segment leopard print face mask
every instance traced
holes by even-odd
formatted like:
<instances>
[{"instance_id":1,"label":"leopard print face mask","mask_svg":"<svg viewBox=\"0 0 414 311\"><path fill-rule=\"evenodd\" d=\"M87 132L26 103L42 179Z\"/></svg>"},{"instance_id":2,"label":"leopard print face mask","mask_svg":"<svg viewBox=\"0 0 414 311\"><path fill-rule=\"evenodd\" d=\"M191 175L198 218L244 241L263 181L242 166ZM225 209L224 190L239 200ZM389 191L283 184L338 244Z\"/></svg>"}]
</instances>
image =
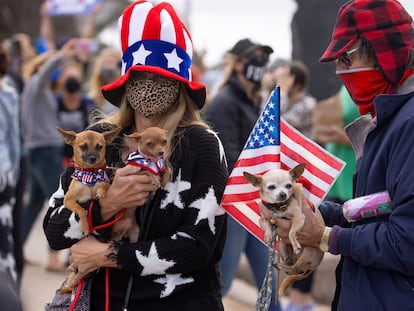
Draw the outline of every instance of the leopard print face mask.
<instances>
[{"instance_id":1,"label":"leopard print face mask","mask_svg":"<svg viewBox=\"0 0 414 311\"><path fill-rule=\"evenodd\" d=\"M129 80L126 85L126 98L133 109L141 114L146 118L149 118L163 113L171 107L177 99L179 91L179 81L162 77L158 77L155 79L148 79Z\"/></svg>"}]
</instances>

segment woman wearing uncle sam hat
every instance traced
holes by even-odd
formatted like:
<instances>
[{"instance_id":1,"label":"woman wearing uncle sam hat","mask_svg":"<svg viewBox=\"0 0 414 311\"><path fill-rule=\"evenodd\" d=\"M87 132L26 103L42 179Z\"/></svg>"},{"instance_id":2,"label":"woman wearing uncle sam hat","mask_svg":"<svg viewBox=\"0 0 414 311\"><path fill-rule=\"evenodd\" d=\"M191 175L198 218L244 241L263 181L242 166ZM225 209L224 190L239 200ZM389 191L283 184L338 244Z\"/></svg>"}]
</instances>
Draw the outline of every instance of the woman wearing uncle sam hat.
<instances>
[{"instance_id":1,"label":"woman wearing uncle sam hat","mask_svg":"<svg viewBox=\"0 0 414 311\"><path fill-rule=\"evenodd\" d=\"M412 18L397 0L354 0L345 4L339 11L331 42L321 58L321 62L336 61L336 72L342 80L362 116L346 128L356 154L357 164L353 182L354 198L342 206L331 202L322 203L319 209L324 217L325 225L318 223L310 215L297 239L301 244L319 246L323 250L342 257L337 273L337 290L332 306L333 310L371 311L386 310L410 310L414 308L414 197L414 174L412 168L414 161L414 137L412 133L414 125L414 34ZM289 223L278 221L278 234L284 239Z\"/></svg>"},{"instance_id":2,"label":"woman wearing uncle sam hat","mask_svg":"<svg viewBox=\"0 0 414 311\"><path fill-rule=\"evenodd\" d=\"M219 206L228 175L223 149L219 139L200 118L200 110L205 103L206 91L204 85L191 81L191 65L193 49L191 36L170 4L164 2L155 5L143 0L134 2L126 8L119 20L122 54L122 76L114 82L103 87L102 92L106 99L119 108L119 112L92 125L90 129L100 131L121 127L121 133L107 149L107 171L112 183L105 197L87 202L83 205L88 211L90 231L94 233L87 237L82 237L78 221L68 209L62 208L62 194L66 192L73 168L69 168L62 177L62 187L51 197L49 210L44 220L44 229L51 247L58 249L71 247L71 263L79 271L72 285L83 279L92 278L90 310L223 310L218 271L218 263L221 257L225 239L226 212ZM137 144L123 135L142 131L151 126L156 126L167 130L169 139L164 159L172 169L171 180L163 187L159 187L148 174L137 174L141 168L123 163L129 154L137 150ZM118 242L111 241L111 225L123 210L138 207L135 216L139 226L139 235L137 243L131 243L127 237Z\"/></svg>"}]
</instances>

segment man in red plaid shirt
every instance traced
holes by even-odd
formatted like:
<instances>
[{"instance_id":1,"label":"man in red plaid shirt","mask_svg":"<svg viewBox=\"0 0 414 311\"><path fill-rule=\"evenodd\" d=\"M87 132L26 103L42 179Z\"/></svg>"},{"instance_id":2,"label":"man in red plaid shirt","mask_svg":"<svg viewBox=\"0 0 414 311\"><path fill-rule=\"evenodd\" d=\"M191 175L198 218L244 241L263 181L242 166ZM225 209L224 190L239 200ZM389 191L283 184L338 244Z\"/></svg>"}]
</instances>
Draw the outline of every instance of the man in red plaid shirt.
<instances>
[{"instance_id":1,"label":"man in red plaid shirt","mask_svg":"<svg viewBox=\"0 0 414 311\"><path fill-rule=\"evenodd\" d=\"M414 310L414 188L414 137L412 133L414 126L414 38L412 18L397 0L353 0L340 8L331 42L320 59L322 63L336 61L336 72L344 83L362 116L345 128L355 150L357 165L353 183L355 199L387 190L392 203L392 211L386 215L378 213L377 217L354 219L350 221L344 218L341 205L326 201L319 206L326 226L317 222L307 210L309 217L298 237L299 242L303 245L319 246L323 250L342 257L337 270L337 289L331 310L373 311L384 310ZM283 239L287 239L288 221L278 220L278 234Z\"/></svg>"}]
</instances>

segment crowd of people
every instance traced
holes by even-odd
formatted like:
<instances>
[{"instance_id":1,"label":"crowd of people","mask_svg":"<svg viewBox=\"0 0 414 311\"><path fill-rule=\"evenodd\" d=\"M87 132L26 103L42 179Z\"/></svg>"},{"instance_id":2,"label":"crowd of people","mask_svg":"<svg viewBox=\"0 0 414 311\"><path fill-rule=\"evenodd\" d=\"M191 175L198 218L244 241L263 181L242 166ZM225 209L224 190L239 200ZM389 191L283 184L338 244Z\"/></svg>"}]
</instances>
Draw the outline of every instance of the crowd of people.
<instances>
[{"instance_id":1,"label":"crowd of people","mask_svg":"<svg viewBox=\"0 0 414 311\"><path fill-rule=\"evenodd\" d=\"M310 81L320 78L310 71L305 59L280 59L271 46L246 38L237 38L223 56L223 64L214 81L192 42L190 33L170 3L139 0L127 6L118 20L121 51L102 45L96 50L80 49L80 41L94 39L94 23L99 7L92 11L79 37L58 40L47 13L47 1L40 7L41 25L37 42L21 32L5 39L0 46L0 146L0 209L3 220L0 224L0 277L8 286L0 286L0 296L10 302L10 310L22 310L19 289L25 264L30 264L23 251L35 221L47 203L48 209L42 225L50 247L46 270L53 272L66 271L70 263L78 271L70 286L75 287L85 277L92 279L90 310L119 310L129 306L129 310L224 310L222 298L227 295L239 268L241 256L246 256L258 291L262 285L268 263L268 247L227 214L220 204L227 180L271 92L276 85L280 86L280 114L290 125L347 163L345 168L318 208L323 215L323 223L309 210L304 211L308 219L298 235L299 243L320 248L341 257L336 272L336 288L331 310L406 310L412 301L413 280L411 207L413 195L411 169L411 124L413 120L414 31L411 17L397 0L351 0L340 7L329 45L320 57L321 64L335 62L336 72L343 85L328 98L322 101L310 91ZM72 162L73 150L57 132L56 127L77 132L87 129L102 132L119 128L119 136L106 148L107 174L111 184L106 196L92 199L82 204L88 213L90 229L94 234L81 238L78 218L64 206L63 199L76 168ZM137 150L123 137L154 125L168 131L167 147L163 159L173 171L167 186L160 187L151 176L126 163L127 154ZM348 221L342 213L343 202L386 191L393 205L390 214ZM277 283L273 280L270 310L299 311L315 311L315 301L312 295L313 277L313 273L307 278L295 283L289 291L289 304L283 305L276 299ZM140 228L139 241L111 241L111 225L123 210L136 208L134 216ZM278 219L276 224L278 237L287 241L290 220ZM70 248L70 256L62 263L58 252Z\"/></svg>"}]
</instances>

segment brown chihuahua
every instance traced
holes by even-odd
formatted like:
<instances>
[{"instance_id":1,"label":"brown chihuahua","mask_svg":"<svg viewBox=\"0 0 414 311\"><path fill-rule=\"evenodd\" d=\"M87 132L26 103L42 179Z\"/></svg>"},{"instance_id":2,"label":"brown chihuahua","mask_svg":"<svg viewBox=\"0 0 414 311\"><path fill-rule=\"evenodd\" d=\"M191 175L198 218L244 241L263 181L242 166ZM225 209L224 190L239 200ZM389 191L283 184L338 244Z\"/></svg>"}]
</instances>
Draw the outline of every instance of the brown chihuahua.
<instances>
[{"instance_id":1,"label":"brown chihuahua","mask_svg":"<svg viewBox=\"0 0 414 311\"><path fill-rule=\"evenodd\" d=\"M88 130L78 133L71 131L67 131L57 128L58 131L62 136L67 144L71 145L73 149L73 160L75 169L67 192L64 197L64 206L77 214L80 220L80 229L84 235L89 235L89 228L85 209L80 204L96 197L100 198L104 197L109 187L109 180L106 174L106 169L105 150L107 145L111 143L118 134L121 128L117 128L113 130L100 133L92 130ZM62 294L72 291L73 289L65 286L61 291ZM74 277L75 272L72 266L72 273L69 278Z\"/></svg>"},{"instance_id":2,"label":"brown chihuahua","mask_svg":"<svg viewBox=\"0 0 414 311\"><path fill-rule=\"evenodd\" d=\"M126 159L126 164L133 165L139 167L140 169L139 173L148 174L152 179L154 184L159 188L165 186L170 179L171 175L171 168L166 165L164 158L168 141L167 131L158 127L150 127L139 133L135 133L124 136L132 139L138 144L137 151L130 153ZM122 237L127 236L132 244L138 240L139 228L135 220L135 209L131 209L126 209L124 216L121 220L114 224L113 231L113 236L114 240L120 240Z\"/></svg>"},{"instance_id":3,"label":"brown chihuahua","mask_svg":"<svg viewBox=\"0 0 414 311\"><path fill-rule=\"evenodd\" d=\"M304 197L302 184L296 182L304 171L305 163L302 163L288 171L280 169L271 170L262 175L256 175L244 172L245 178L254 186L259 188L259 192L261 199L260 207L261 217L259 220L260 225L264 233L266 243L270 245L272 238L272 234L271 225L275 224L274 218L286 218L291 220L291 227L289 233L289 244L283 241L279 241L279 246L281 263L277 264L277 268L285 271L289 276L284 279L279 289L279 295L283 295L287 289L293 282L304 278L317 268L322 260L324 254L319 248L307 246L302 248L296 238L296 234L300 231L304 224L305 220L305 216L301 209L305 208L309 208ZM318 217L322 218L317 208L316 210Z\"/></svg>"}]
</instances>

